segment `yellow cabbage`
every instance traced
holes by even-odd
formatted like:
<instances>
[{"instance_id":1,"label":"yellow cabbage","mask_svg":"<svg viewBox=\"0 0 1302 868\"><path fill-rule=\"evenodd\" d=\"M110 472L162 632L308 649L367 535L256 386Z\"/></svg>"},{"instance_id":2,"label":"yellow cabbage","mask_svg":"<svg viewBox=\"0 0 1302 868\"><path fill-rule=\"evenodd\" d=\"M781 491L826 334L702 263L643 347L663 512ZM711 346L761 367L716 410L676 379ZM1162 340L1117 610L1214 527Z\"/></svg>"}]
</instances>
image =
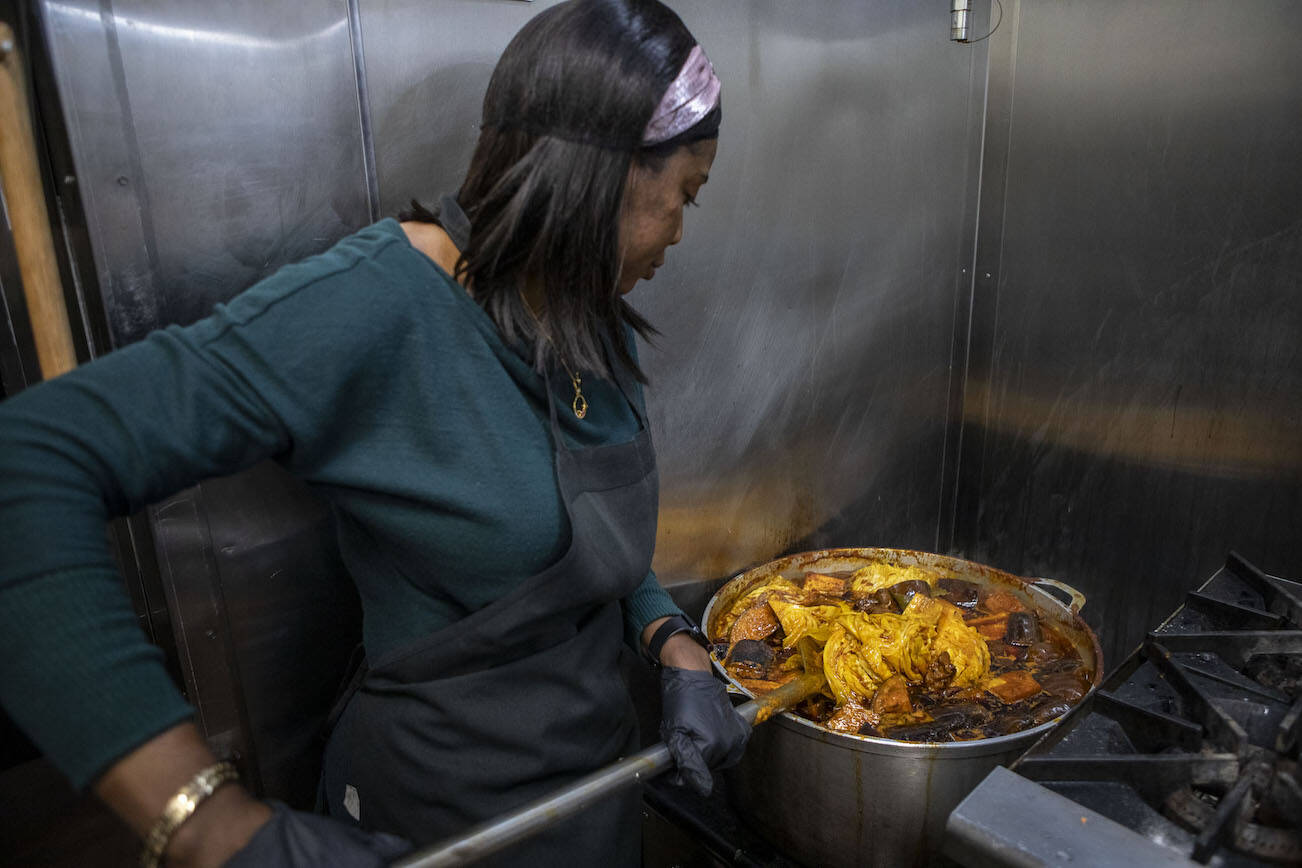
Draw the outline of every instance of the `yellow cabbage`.
<instances>
[{"instance_id":1,"label":"yellow cabbage","mask_svg":"<svg viewBox=\"0 0 1302 868\"><path fill-rule=\"evenodd\" d=\"M777 577L751 590L734 602L731 608L717 623L714 639L718 641L726 639L737 619L755 603L763 599L800 600L804 592L798 585L782 577Z\"/></svg>"},{"instance_id":2,"label":"yellow cabbage","mask_svg":"<svg viewBox=\"0 0 1302 868\"><path fill-rule=\"evenodd\" d=\"M858 570L852 574L850 587L852 592L863 595L870 595L881 589L890 587L901 582L913 580L923 581L933 586L939 577L926 569L916 566L903 567L885 563L875 562Z\"/></svg>"},{"instance_id":3,"label":"yellow cabbage","mask_svg":"<svg viewBox=\"0 0 1302 868\"><path fill-rule=\"evenodd\" d=\"M820 644L825 643L829 638L834 622L843 613L851 610L847 604L834 605L828 604L813 606L804 606L788 602L782 599L770 598L769 604L782 626L785 636L783 642L784 647L789 648L795 645L802 637L809 636Z\"/></svg>"},{"instance_id":4,"label":"yellow cabbage","mask_svg":"<svg viewBox=\"0 0 1302 868\"><path fill-rule=\"evenodd\" d=\"M955 666L956 672L951 684L955 686L972 687L985 677L990 669L991 660L987 643L978 631L964 623L961 614L955 611L944 611L936 625L936 634L931 647L931 655L933 659L943 652L948 652L951 664Z\"/></svg>"}]
</instances>

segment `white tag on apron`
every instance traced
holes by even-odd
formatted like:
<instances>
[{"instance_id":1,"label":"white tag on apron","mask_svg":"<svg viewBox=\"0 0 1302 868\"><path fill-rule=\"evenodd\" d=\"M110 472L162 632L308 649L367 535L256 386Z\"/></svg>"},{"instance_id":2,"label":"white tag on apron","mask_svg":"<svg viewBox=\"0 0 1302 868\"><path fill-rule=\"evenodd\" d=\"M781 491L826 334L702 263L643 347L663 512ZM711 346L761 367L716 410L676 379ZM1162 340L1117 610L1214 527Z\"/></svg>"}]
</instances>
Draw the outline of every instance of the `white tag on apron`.
<instances>
[{"instance_id":1,"label":"white tag on apron","mask_svg":"<svg viewBox=\"0 0 1302 868\"><path fill-rule=\"evenodd\" d=\"M343 801L343 806L349 815L356 821L360 821L360 803L358 791L353 785L346 785Z\"/></svg>"}]
</instances>

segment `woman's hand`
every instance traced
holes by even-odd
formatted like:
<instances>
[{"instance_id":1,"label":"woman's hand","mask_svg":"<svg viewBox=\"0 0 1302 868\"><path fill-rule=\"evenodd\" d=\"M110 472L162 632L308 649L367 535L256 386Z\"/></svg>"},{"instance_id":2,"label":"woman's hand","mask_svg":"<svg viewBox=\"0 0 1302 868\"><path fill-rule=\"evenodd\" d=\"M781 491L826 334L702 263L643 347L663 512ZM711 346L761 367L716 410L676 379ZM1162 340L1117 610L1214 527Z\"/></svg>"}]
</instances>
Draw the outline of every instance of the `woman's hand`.
<instances>
[{"instance_id":1,"label":"woman's hand","mask_svg":"<svg viewBox=\"0 0 1302 868\"><path fill-rule=\"evenodd\" d=\"M740 759L751 729L734 710L723 685L713 674L710 657L705 649L686 633L677 633L666 641L660 651L662 702L661 734L678 767L670 780L679 785L688 784L703 795L708 795L714 785L709 769L729 767ZM643 644L648 643L655 632L667 619L652 621L643 631Z\"/></svg>"},{"instance_id":2,"label":"woman's hand","mask_svg":"<svg viewBox=\"0 0 1302 868\"><path fill-rule=\"evenodd\" d=\"M248 844L273 816L270 807L256 799L238 784L227 784L216 791L199 805L194 814L176 829L165 852L165 864L171 868L207 868L224 865L228 859Z\"/></svg>"},{"instance_id":3,"label":"woman's hand","mask_svg":"<svg viewBox=\"0 0 1302 868\"><path fill-rule=\"evenodd\" d=\"M324 816L288 810L284 805L276 805L273 817L260 828L250 841L225 864L225 868L345 868L381 868L412 849L412 845L402 838L382 833L371 833Z\"/></svg>"},{"instance_id":4,"label":"woman's hand","mask_svg":"<svg viewBox=\"0 0 1302 868\"><path fill-rule=\"evenodd\" d=\"M165 864L172 868L218 868L222 865L308 868L370 868L386 864L411 848L407 842L392 836L367 833L331 819L291 811L281 806L272 807L256 799L236 782L220 786L176 829L165 850ZM192 722L165 730L112 765L94 786L97 794L143 838L175 792L201 770L216 761Z\"/></svg>"},{"instance_id":5,"label":"woman's hand","mask_svg":"<svg viewBox=\"0 0 1302 868\"><path fill-rule=\"evenodd\" d=\"M216 761L193 723L184 723L160 733L113 764L95 784L96 794L142 838L161 815L170 798L198 772ZM255 832L271 818L271 809L253 797L237 783L227 783L200 803L191 816L176 829L165 850L165 862L175 868L207 868L220 865L249 842Z\"/></svg>"},{"instance_id":6,"label":"woman's hand","mask_svg":"<svg viewBox=\"0 0 1302 868\"><path fill-rule=\"evenodd\" d=\"M751 728L734 710L723 685L710 670L666 667L661 672L662 706L661 734L678 768L671 779L677 785L687 784L703 795L709 795L713 782L709 769L729 767L741 759Z\"/></svg>"}]
</instances>

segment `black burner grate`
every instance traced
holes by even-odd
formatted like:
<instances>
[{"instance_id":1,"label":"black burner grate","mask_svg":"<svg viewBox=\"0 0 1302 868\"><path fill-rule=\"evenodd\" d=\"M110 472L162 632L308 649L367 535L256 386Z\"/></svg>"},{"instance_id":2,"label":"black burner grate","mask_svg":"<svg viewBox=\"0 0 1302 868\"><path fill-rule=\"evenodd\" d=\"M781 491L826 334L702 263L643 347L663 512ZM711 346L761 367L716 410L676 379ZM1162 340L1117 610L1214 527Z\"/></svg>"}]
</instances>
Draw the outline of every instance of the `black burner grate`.
<instances>
[{"instance_id":1,"label":"black burner grate","mask_svg":"<svg viewBox=\"0 0 1302 868\"><path fill-rule=\"evenodd\" d=\"M1130 828L1204 863L1228 850L1240 857L1271 863L1302 864L1302 792L1299 788L1298 752L1302 713L1302 585L1267 575L1233 552L1220 570L1142 644L1141 649L1012 768ZM1137 793L1140 799L1116 798L1117 784Z\"/></svg>"}]
</instances>

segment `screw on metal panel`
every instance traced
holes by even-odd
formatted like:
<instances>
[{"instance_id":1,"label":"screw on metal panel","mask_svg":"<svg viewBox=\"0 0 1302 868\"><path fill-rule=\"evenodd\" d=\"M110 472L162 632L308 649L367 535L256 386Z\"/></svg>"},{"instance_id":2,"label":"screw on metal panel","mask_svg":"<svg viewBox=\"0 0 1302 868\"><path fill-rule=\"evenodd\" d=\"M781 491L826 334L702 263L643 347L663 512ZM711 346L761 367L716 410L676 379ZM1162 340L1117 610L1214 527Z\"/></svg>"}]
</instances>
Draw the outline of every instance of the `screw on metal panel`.
<instances>
[{"instance_id":1,"label":"screw on metal panel","mask_svg":"<svg viewBox=\"0 0 1302 868\"><path fill-rule=\"evenodd\" d=\"M991 273L987 272L984 274L984 278L988 279L992 277Z\"/></svg>"},{"instance_id":2,"label":"screw on metal panel","mask_svg":"<svg viewBox=\"0 0 1302 868\"><path fill-rule=\"evenodd\" d=\"M129 179L125 176L118 176L116 179L116 183L120 186L127 186L129 183Z\"/></svg>"}]
</instances>

